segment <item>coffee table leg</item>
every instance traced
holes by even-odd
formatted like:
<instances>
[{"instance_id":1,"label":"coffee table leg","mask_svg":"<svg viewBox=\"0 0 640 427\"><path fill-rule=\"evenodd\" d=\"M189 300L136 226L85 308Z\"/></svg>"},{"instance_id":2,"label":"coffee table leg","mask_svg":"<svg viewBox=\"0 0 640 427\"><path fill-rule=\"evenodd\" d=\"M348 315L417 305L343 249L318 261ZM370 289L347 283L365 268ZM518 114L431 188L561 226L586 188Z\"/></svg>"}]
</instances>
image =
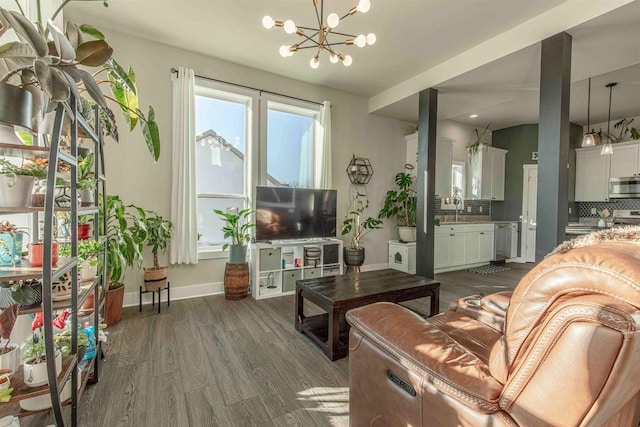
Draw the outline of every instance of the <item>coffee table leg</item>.
<instances>
[{"instance_id":1,"label":"coffee table leg","mask_svg":"<svg viewBox=\"0 0 640 427\"><path fill-rule=\"evenodd\" d=\"M436 289L431 291L430 304L430 317L435 315L439 313L439 289Z\"/></svg>"},{"instance_id":2,"label":"coffee table leg","mask_svg":"<svg viewBox=\"0 0 640 427\"><path fill-rule=\"evenodd\" d=\"M340 311L338 310L332 309L328 314L329 319L328 330L327 355L332 361L336 360L340 357L338 353L339 343Z\"/></svg>"},{"instance_id":3,"label":"coffee table leg","mask_svg":"<svg viewBox=\"0 0 640 427\"><path fill-rule=\"evenodd\" d=\"M301 327L300 326L305 318L303 306L304 306L304 299L301 294L302 290L298 289L296 293L295 317L295 326L296 330L301 331Z\"/></svg>"}]
</instances>

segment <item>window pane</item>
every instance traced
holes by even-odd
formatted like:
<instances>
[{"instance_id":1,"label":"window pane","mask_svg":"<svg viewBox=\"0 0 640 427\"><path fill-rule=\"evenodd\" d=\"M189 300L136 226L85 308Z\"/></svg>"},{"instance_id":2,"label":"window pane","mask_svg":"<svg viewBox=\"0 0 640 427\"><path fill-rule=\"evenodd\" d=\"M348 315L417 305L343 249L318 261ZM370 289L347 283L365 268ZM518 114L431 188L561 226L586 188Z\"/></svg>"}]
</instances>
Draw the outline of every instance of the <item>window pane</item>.
<instances>
[{"instance_id":1,"label":"window pane","mask_svg":"<svg viewBox=\"0 0 640 427\"><path fill-rule=\"evenodd\" d=\"M246 120L247 108L246 104L205 96L196 96L196 130L197 192L215 194L244 194L244 167L246 140Z\"/></svg>"},{"instance_id":2,"label":"window pane","mask_svg":"<svg viewBox=\"0 0 640 427\"><path fill-rule=\"evenodd\" d=\"M212 198L198 198L198 219L197 230L199 235L198 244L199 247L214 246L220 246L226 243L230 243L231 239L224 240L224 234L221 229L224 225L224 221L220 219L218 215L214 213L214 209L219 209L225 212L230 208L244 209L244 200L240 199Z\"/></svg>"},{"instance_id":3,"label":"window pane","mask_svg":"<svg viewBox=\"0 0 640 427\"><path fill-rule=\"evenodd\" d=\"M274 186L305 187L312 187L313 159L313 118L306 116L269 109L268 113L267 158L267 185Z\"/></svg>"}]
</instances>

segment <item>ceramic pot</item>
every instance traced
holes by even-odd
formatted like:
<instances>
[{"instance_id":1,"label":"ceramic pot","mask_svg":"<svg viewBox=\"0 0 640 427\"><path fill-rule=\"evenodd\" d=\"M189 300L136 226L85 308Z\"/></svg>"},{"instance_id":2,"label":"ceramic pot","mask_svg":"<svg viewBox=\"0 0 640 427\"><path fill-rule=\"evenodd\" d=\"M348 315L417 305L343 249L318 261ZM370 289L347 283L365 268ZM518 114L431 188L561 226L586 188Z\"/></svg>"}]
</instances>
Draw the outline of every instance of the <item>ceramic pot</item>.
<instances>
[{"instance_id":1,"label":"ceramic pot","mask_svg":"<svg viewBox=\"0 0 640 427\"><path fill-rule=\"evenodd\" d=\"M17 126L32 129L32 111L33 101L31 92L14 85L4 83L0 83L0 123L13 126Z\"/></svg>"},{"instance_id":2,"label":"ceramic pot","mask_svg":"<svg viewBox=\"0 0 640 427\"><path fill-rule=\"evenodd\" d=\"M11 416L7 416L0 419L0 427L20 427L20 423L18 418L10 415Z\"/></svg>"},{"instance_id":3,"label":"ceramic pot","mask_svg":"<svg viewBox=\"0 0 640 427\"><path fill-rule=\"evenodd\" d=\"M33 176L0 174L0 206L5 207L19 208L28 207L31 202L31 196L33 189L35 179Z\"/></svg>"},{"instance_id":4,"label":"ceramic pot","mask_svg":"<svg viewBox=\"0 0 640 427\"><path fill-rule=\"evenodd\" d=\"M52 406L51 398L49 393L35 397L21 400L20 399L19 404L22 409L26 411L38 411L47 409ZM70 379L65 385L60 394L60 402L65 402L71 398L71 383ZM81 378L81 371L78 367L78 378ZM78 381L78 387L79 389L82 381Z\"/></svg>"},{"instance_id":5,"label":"ceramic pot","mask_svg":"<svg viewBox=\"0 0 640 427\"><path fill-rule=\"evenodd\" d=\"M12 266L21 262L22 254L23 232L15 232L13 233L0 233L0 266Z\"/></svg>"},{"instance_id":6,"label":"ceramic pot","mask_svg":"<svg viewBox=\"0 0 640 427\"><path fill-rule=\"evenodd\" d=\"M35 364L25 362L23 366L23 376L25 384L30 387L38 387L42 385L48 384L47 363L43 362ZM58 350L56 353L55 362L56 374L59 375L62 368L62 358L61 354Z\"/></svg>"},{"instance_id":7,"label":"ceramic pot","mask_svg":"<svg viewBox=\"0 0 640 427\"><path fill-rule=\"evenodd\" d=\"M35 267L42 266L43 264L43 256L44 244L41 242L37 242L29 245L28 250L28 260L31 265ZM55 265L58 261L59 257L58 252L58 243L54 241L52 243L52 264Z\"/></svg>"},{"instance_id":8,"label":"ceramic pot","mask_svg":"<svg viewBox=\"0 0 640 427\"><path fill-rule=\"evenodd\" d=\"M80 267L79 271L80 281L83 282L92 282L98 274L98 265L91 265L92 262L96 262L94 258L93 260L89 260L83 261Z\"/></svg>"},{"instance_id":9,"label":"ceramic pot","mask_svg":"<svg viewBox=\"0 0 640 427\"><path fill-rule=\"evenodd\" d=\"M0 370L8 370L13 373L19 369L20 365L20 354L19 345L15 343L11 343L7 345L8 352L0 355Z\"/></svg>"},{"instance_id":10,"label":"ceramic pot","mask_svg":"<svg viewBox=\"0 0 640 427\"><path fill-rule=\"evenodd\" d=\"M343 257L344 263L348 266L361 266L364 264L365 256L365 248L361 247L362 248L357 248L343 247Z\"/></svg>"},{"instance_id":11,"label":"ceramic pot","mask_svg":"<svg viewBox=\"0 0 640 427\"><path fill-rule=\"evenodd\" d=\"M415 227L398 226L399 236L400 241L405 242L415 242L416 240L416 227Z\"/></svg>"},{"instance_id":12,"label":"ceramic pot","mask_svg":"<svg viewBox=\"0 0 640 427\"><path fill-rule=\"evenodd\" d=\"M83 224L78 224L78 240L85 240L90 238L91 232L91 223L81 223Z\"/></svg>"},{"instance_id":13,"label":"ceramic pot","mask_svg":"<svg viewBox=\"0 0 640 427\"><path fill-rule=\"evenodd\" d=\"M246 258L247 246L245 245L229 245L229 263L234 264L242 264L246 262Z\"/></svg>"},{"instance_id":14,"label":"ceramic pot","mask_svg":"<svg viewBox=\"0 0 640 427\"><path fill-rule=\"evenodd\" d=\"M78 190L81 202L81 206L86 207L93 206L95 201L94 194L94 189L88 188L90 189L82 189Z\"/></svg>"}]
</instances>

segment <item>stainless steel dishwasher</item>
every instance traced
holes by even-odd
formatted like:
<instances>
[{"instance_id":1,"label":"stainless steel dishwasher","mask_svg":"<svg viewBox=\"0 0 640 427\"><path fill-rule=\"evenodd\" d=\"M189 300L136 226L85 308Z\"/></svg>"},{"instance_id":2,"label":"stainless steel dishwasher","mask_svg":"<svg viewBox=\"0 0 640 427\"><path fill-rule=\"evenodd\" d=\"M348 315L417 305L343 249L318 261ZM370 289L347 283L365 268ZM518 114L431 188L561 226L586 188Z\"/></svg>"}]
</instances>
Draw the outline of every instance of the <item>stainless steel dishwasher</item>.
<instances>
[{"instance_id":1,"label":"stainless steel dishwasher","mask_svg":"<svg viewBox=\"0 0 640 427\"><path fill-rule=\"evenodd\" d=\"M518 230L518 225L517 221L512 223L502 223L496 224L495 233L495 242L494 246L495 250L493 261L497 262L503 262L508 259L517 258Z\"/></svg>"}]
</instances>

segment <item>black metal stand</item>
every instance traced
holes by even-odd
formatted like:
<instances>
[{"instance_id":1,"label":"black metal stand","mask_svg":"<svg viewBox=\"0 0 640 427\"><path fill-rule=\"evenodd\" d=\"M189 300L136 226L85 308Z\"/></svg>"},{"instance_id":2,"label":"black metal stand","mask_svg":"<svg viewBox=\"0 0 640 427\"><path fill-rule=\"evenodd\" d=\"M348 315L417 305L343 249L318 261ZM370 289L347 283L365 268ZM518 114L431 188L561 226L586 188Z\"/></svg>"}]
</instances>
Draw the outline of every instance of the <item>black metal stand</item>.
<instances>
[{"instance_id":1,"label":"black metal stand","mask_svg":"<svg viewBox=\"0 0 640 427\"><path fill-rule=\"evenodd\" d=\"M142 286L139 287L139 312L143 311L142 310L142 295L148 293L152 293L152 306L155 306L155 296L157 291L158 297L158 313L161 313L161 292L165 290L167 291L167 306L170 306L170 281L167 281L167 285L165 288L161 288L156 291L144 291Z\"/></svg>"}]
</instances>

